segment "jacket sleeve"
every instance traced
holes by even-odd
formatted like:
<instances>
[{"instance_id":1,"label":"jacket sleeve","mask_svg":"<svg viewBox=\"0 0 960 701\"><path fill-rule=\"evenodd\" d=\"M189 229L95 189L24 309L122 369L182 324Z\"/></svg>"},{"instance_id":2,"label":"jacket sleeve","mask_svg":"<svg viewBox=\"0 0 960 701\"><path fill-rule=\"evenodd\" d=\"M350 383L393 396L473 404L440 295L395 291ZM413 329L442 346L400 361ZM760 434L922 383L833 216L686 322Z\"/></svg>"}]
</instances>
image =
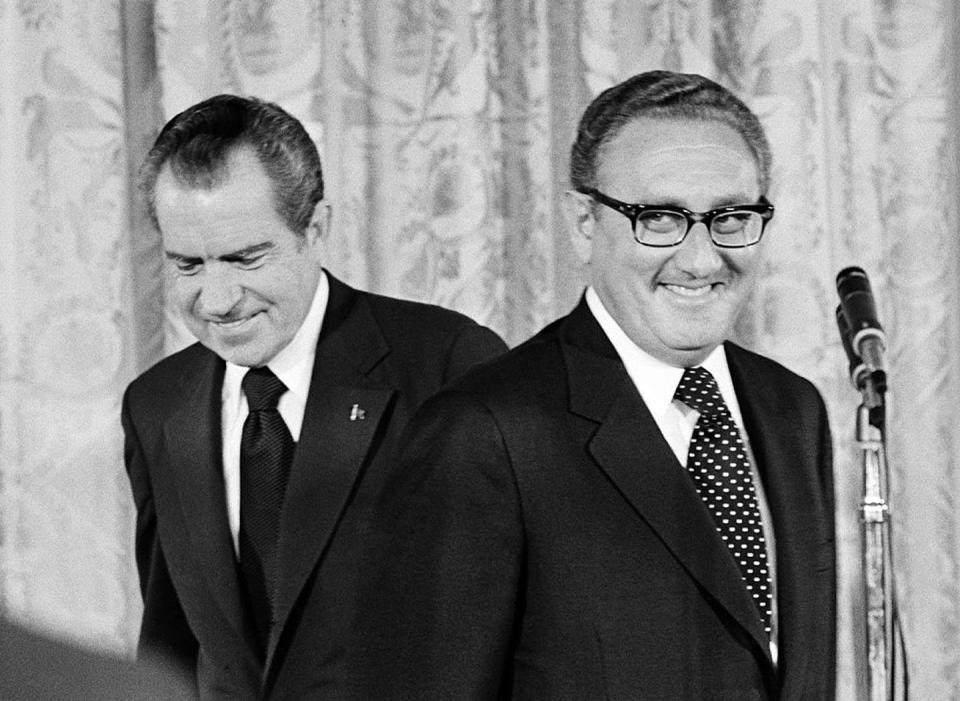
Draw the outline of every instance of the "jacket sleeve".
<instances>
[{"instance_id":1,"label":"jacket sleeve","mask_svg":"<svg viewBox=\"0 0 960 701\"><path fill-rule=\"evenodd\" d=\"M192 676L195 672L198 644L190 629L169 575L157 529L157 522L149 470L149 463L138 433L132 408L131 393L129 388L124 396L121 417L124 434L124 458L136 510L135 554L144 608L137 655L147 658L158 658L167 663L172 663Z\"/></svg>"},{"instance_id":2,"label":"jacket sleeve","mask_svg":"<svg viewBox=\"0 0 960 701\"><path fill-rule=\"evenodd\" d=\"M446 392L427 402L411 424L409 439L375 506L361 563L359 599L348 666L355 698L400 699L444 698L492 699L504 692L506 660L514 629L524 558L524 544L520 500L509 457L494 417L469 395Z\"/></svg>"}]
</instances>

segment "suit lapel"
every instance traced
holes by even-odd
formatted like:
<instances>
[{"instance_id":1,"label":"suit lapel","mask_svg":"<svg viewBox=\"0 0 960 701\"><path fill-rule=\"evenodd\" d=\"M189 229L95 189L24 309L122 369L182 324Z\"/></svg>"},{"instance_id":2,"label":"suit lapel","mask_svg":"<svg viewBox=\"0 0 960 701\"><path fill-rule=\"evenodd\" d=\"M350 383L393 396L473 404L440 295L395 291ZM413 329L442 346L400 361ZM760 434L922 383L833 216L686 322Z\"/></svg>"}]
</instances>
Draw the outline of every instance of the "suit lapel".
<instances>
[{"instance_id":1,"label":"suit lapel","mask_svg":"<svg viewBox=\"0 0 960 701\"><path fill-rule=\"evenodd\" d=\"M245 624L231 536L228 523L222 469L220 411L220 398L224 364L210 352L197 371L183 376L179 388L183 398L180 409L171 415L164 428L164 444L168 457L166 467L176 485L187 530L192 541L181 546L192 550L190 557L200 565L201 575L222 613L241 639L249 640ZM177 544L164 544L168 548Z\"/></svg>"},{"instance_id":2,"label":"suit lapel","mask_svg":"<svg viewBox=\"0 0 960 701\"><path fill-rule=\"evenodd\" d=\"M369 374L388 355L389 349L362 296L331 277L331 294L318 345L304 419L287 490L280 527L277 617L268 647L266 669L270 667L277 643L298 597L327 546L348 502L380 424L388 410L395 391L384 383L375 381Z\"/></svg>"},{"instance_id":3,"label":"suit lapel","mask_svg":"<svg viewBox=\"0 0 960 701\"><path fill-rule=\"evenodd\" d=\"M586 306L582 301L571 315L563 332L568 345L563 346L567 365L570 390L570 411L600 424L586 447L597 463L639 515L658 535L677 560L714 600L731 614L757 643L764 655L769 655L767 640L754 605L742 583L737 565L717 533L711 516L661 433L612 346Z\"/></svg>"},{"instance_id":4,"label":"suit lapel","mask_svg":"<svg viewBox=\"0 0 960 701\"><path fill-rule=\"evenodd\" d=\"M802 565L817 562L817 524L822 515L811 513L801 505L820 504L820 496L813 491L817 482L814 451L805 441L797 418L804 415L795 404L795 398L776 392L776 383L763 372L763 367L749 362L749 356L733 344L727 344L726 351L741 410L772 516L777 557L776 565L779 630L779 643L782 659L796 661L805 658L803 641L813 639L816 616L816 599L809 583L815 578Z\"/></svg>"}]
</instances>

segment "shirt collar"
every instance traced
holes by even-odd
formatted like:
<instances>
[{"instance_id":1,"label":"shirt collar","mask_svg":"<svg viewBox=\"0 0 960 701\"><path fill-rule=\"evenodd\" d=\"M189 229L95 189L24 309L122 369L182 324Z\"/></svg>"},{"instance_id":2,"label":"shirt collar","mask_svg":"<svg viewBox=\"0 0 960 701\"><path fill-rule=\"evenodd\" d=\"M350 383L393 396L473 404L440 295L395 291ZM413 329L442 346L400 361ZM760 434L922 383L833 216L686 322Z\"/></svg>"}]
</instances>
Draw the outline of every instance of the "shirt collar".
<instances>
[{"instance_id":1,"label":"shirt collar","mask_svg":"<svg viewBox=\"0 0 960 701\"><path fill-rule=\"evenodd\" d=\"M677 387L683 374L683 368L670 365L654 357L635 344L605 308L594 288L588 287L585 297L588 307L617 352L633 382L651 413L655 417L663 417L671 405ZM735 396L724 349L722 343L711 352L701 365L712 373L716 379L722 395L729 405Z\"/></svg>"},{"instance_id":2,"label":"shirt collar","mask_svg":"<svg viewBox=\"0 0 960 701\"><path fill-rule=\"evenodd\" d=\"M292 340L267 363L267 367L282 381L289 391L299 396L304 402L308 392L315 356L317 342L324 318L329 296L329 280L322 269L311 305L304 320ZM227 362L224 380L225 397L228 392L239 400L240 384L249 368Z\"/></svg>"}]
</instances>

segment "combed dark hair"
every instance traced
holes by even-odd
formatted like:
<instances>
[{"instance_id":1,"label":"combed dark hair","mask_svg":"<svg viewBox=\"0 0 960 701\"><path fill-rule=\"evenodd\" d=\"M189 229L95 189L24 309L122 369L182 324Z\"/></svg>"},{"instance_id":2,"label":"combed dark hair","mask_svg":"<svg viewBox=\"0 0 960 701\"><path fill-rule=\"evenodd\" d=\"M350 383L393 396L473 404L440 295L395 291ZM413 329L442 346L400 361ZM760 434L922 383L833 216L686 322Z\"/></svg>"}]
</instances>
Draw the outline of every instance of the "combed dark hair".
<instances>
[{"instance_id":1,"label":"combed dark hair","mask_svg":"<svg viewBox=\"0 0 960 701\"><path fill-rule=\"evenodd\" d=\"M772 156L762 125L756 115L730 91L717 83L697 74L685 74L658 70L638 74L602 92L588 106L579 123L576 138L571 150L570 178L573 189L596 188L600 156L604 146L612 140L627 123L639 118L717 121L727 124L742 136L755 157L759 173L761 195L768 191Z\"/></svg>"},{"instance_id":2,"label":"combed dark hair","mask_svg":"<svg viewBox=\"0 0 960 701\"><path fill-rule=\"evenodd\" d=\"M254 152L271 180L276 211L294 232L301 235L305 232L317 203L323 199L323 180L320 158L315 145L300 122L277 105L257 98L222 94L197 103L175 116L164 126L144 160L139 173L138 186L144 195L149 216L157 227L155 192L157 179L163 167L168 164L172 174L181 183L189 187L209 189L221 184L226 178L229 158L240 148L249 148Z\"/></svg>"}]
</instances>

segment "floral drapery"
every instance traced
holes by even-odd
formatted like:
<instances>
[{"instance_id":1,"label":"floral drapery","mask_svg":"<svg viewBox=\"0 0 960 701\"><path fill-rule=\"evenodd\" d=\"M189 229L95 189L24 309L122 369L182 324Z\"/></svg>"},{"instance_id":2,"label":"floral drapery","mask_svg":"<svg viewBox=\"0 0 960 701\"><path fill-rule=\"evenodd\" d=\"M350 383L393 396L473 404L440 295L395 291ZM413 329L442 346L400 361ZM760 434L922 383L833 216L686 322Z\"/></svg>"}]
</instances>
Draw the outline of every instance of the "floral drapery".
<instances>
[{"instance_id":1,"label":"floral drapery","mask_svg":"<svg viewBox=\"0 0 960 701\"><path fill-rule=\"evenodd\" d=\"M860 479L852 422L859 398L850 386L833 321L835 272L850 264L869 271L889 338L892 387L889 442L897 574L915 698L960 698L960 459L951 399L958 391L957 129L956 20L950 0L863 0L855 4L813 0L471 0L395 0L373 3L356 0L74 0L0 0L0 135L0 610L99 646L130 650L140 611L131 555L132 517L122 464L117 406L125 383L162 353L188 342L183 330L163 310L156 241L131 201L130 172L162 119L217 91L257 94L279 102L304 120L322 151L336 223L326 254L333 273L371 290L446 304L488 323L515 344L572 306L584 282L556 212L575 120L594 93L630 74L657 67L705 73L735 89L764 120L774 149L773 191L778 214L768 238L764 278L738 330L740 340L811 378L826 396L835 431L841 588L840 690L843 698L862 696L863 633L858 514Z\"/></svg>"}]
</instances>

